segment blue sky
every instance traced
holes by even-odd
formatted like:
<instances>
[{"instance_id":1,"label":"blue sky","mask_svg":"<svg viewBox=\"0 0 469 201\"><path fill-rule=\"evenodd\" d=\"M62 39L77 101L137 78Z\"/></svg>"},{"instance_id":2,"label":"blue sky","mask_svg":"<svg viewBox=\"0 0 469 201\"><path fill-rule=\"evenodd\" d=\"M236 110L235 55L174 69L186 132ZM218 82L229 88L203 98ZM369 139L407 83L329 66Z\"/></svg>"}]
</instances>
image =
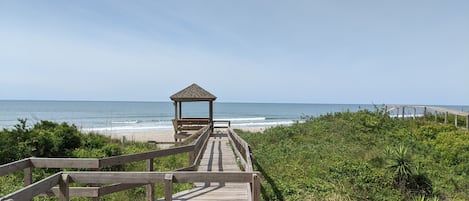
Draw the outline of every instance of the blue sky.
<instances>
[{"instance_id":1,"label":"blue sky","mask_svg":"<svg viewBox=\"0 0 469 201\"><path fill-rule=\"evenodd\" d=\"M109 1L18 1L0 0L0 99L168 101L170 95L193 83L197 83L219 97L218 101L231 102L354 103L451 104L469 105L469 0L436 1L430 0L400 1L376 1L372 0L342 1Z\"/></svg>"}]
</instances>

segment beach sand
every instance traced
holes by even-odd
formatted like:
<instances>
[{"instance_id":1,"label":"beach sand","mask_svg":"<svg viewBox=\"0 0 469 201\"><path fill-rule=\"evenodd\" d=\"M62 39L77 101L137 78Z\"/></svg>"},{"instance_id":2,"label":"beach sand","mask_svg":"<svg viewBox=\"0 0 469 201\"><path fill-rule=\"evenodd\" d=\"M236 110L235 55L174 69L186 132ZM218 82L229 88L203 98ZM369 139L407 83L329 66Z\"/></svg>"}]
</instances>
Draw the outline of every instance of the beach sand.
<instances>
[{"instance_id":1,"label":"beach sand","mask_svg":"<svg viewBox=\"0 0 469 201\"><path fill-rule=\"evenodd\" d=\"M134 142L143 142L154 141L158 143L165 142L174 142L174 130L157 130L153 131L131 132L124 133L120 133L104 134L103 135L110 137L110 138L115 139ZM239 128L235 128L235 129L239 129L251 132L262 132L267 128L263 127L243 127Z\"/></svg>"}]
</instances>

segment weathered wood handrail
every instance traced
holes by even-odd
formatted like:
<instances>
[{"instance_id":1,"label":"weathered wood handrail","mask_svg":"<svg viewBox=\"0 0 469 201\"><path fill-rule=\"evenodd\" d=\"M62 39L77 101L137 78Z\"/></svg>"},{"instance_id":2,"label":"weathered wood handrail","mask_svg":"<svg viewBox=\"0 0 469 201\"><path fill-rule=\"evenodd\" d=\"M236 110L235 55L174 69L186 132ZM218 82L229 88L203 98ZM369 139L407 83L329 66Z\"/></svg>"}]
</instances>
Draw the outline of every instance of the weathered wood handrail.
<instances>
[{"instance_id":1,"label":"weathered wood handrail","mask_svg":"<svg viewBox=\"0 0 469 201\"><path fill-rule=\"evenodd\" d=\"M24 188L3 197L0 201L13 200L29 200L42 193L46 193L50 189L59 184L58 190L56 187L54 193L58 194L61 200L69 200L69 196L85 196L90 192L84 190L88 188L96 191L97 187L75 187L75 190L71 190L70 183L76 183L87 184L91 183L98 184L104 184L121 183L132 187L136 185L161 183L165 183L165 196L166 200L171 200L172 190L172 183L215 182L240 183L250 183L253 187L252 200L260 200L260 181L258 177L259 172L100 172L98 171L94 172L86 171L84 172L61 172L53 175ZM122 190L122 187L111 186L114 188L106 193L116 192L114 190Z\"/></svg>"},{"instance_id":2,"label":"weathered wood handrail","mask_svg":"<svg viewBox=\"0 0 469 201\"><path fill-rule=\"evenodd\" d=\"M59 183L59 178L60 180L62 176L62 173L57 173L37 182L28 186L17 191L7 195L2 198L0 198L0 201L15 200L30 200L34 197L42 193L44 193Z\"/></svg>"},{"instance_id":3,"label":"weathered wood handrail","mask_svg":"<svg viewBox=\"0 0 469 201\"><path fill-rule=\"evenodd\" d=\"M173 148L160 150L156 151L152 151L134 154L122 155L110 157L99 159L99 166L102 167L107 167L117 165L128 164L126 163L141 161L154 158L167 156L176 154L189 152L193 150L195 145L187 145L185 146L177 147Z\"/></svg>"},{"instance_id":4,"label":"weathered wood handrail","mask_svg":"<svg viewBox=\"0 0 469 201\"><path fill-rule=\"evenodd\" d=\"M29 158L32 164L31 168L32 167L37 168L78 168L91 169L95 169L100 167L100 161L103 159L87 158L42 158L33 157Z\"/></svg>"},{"instance_id":5,"label":"weathered wood handrail","mask_svg":"<svg viewBox=\"0 0 469 201\"><path fill-rule=\"evenodd\" d=\"M177 133L177 131L194 130L198 130L208 125L211 125L211 122L209 118L185 118L181 119L174 119L172 120L174 128Z\"/></svg>"},{"instance_id":6,"label":"weathered wood handrail","mask_svg":"<svg viewBox=\"0 0 469 201\"><path fill-rule=\"evenodd\" d=\"M0 176L2 176L7 175L26 168L32 167L31 161L30 158L25 158L27 159L24 159L1 165L0 166Z\"/></svg>"},{"instance_id":7,"label":"weathered wood handrail","mask_svg":"<svg viewBox=\"0 0 469 201\"><path fill-rule=\"evenodd\" d=\"M230 127L228 130L229 137L230 141L235 147L234 151L237 156L242 164L246 172L247 171L253 171L252 160L252 155L251 150L249 144L245 141Z\"/></svg>"},{"instance_id":8,"label":"weathered wood handrail","mask_svg":"<svg viewBox=\"0 0 469 201\"><path fill-rule=\"evenodd\" d=\"M253 173L251 153L249 144L239 137L230 126L228 129L229 138L234 147L235 152L242 162L244 167L245 172L183 172L187 170L195 170L199 164L211 133L211 126L207 126L199 131L200 133L192 144L163 150L152 151L141 153L110 157L99 159L85 158L35 158L33 157L6 164L0 166L0 176L6 175L24 169L25 171L25 187L0 199L0 201L12 199L27 200L40 194L56 195L62 200L68 200L70 196L75 197L99 197L108 194L144 185L147 185L147 199L152 200L153 198L152 186L156 183L163 183L166 185L165 190L165 196L167 200L171 200L172 190L172 183L211 182L225 182L250 183L252 200L259 200L260 194L260 182L257 171ZM35 183L31 185L31 169L35 167L38 168L85 168L94 170L104 167L129 163L143 160L147 160L147 172L101 172L95 171L73 172L64 172L52 176ZM189 167L175 172L153 172L153 158L166 156L189 152ZM111 184L98 187L69 187L70 182L81 183L104 184ZM60 187L53 187L57 185L58 183Z\"/></svg>"},{"instance_id":9,"label":"weathered wood handrail","mask_svg":"<svg viewBox=\"0 0 469 201\"><path fill-rule=\"evenodd\" d=\"M186 145L178 147L141 153L132 154L109 157L99 159L93 158L40 158L32 157L6 164L0 166L0 176L8 175L20 170L25 170L24 181L25 186L29 186L32 182L32 168L75 168L96 170L100 168L126 164L132 162L142 161L147 160L152 162L154 158L161 157L188 152L190 157L189 164L189 170L195 170L195 166L199 164L203 149L211 131L210 126L206 126L200 130L194 136L199 137L190 145ZM128 189L136 186L116 184L113 188L109 186L95 189L72 188L71 195L94 195L98 194L98 197L110 193L110 192L103 191L107 189ZM57 193L57 189L53 190L53 192L47 192L48 194ZM194 158L194 153L196 153L197 158ZM151 167L148 171L154 171Z\"/></svg>"},{"instance_id":10,"label":"weathered wood handrail","mask_svg":"<svg viewBox=\"0 0 469 201\"><path fill-rule=\"evenodd\" d=\"M140 153L123 155L101 158L102 159L92 158L45 158L33 157L27 158L9 163L0 165L0 176L6 175L27 168L31 167L38 168L72 168L95 169L99 168L125 164L132 162L141 161L149 159L183 153L190 152L194 150L196 146L201 146L201 145L205 139L200 140L198 139L190 145L188 145L177 147L160 150L151 151ZM202 129L205 133L209 130L208 126Z\"/></svg>"},{"instance_id":11,"label":"weathered wood handrail","mask_svg":"<svg viewBox=\"0 0 469 201\"><path fill-rule=\"evenodd\" d=\"M179 169L176 171L183 171L196 170L197 166L199 165L203 155L203 153L207 145L208 139L210 136L210 126L208 126L201 130L203 130L203 131L199 138L198 138L194 144L194 148L192 152L189 153L189 166L184 168Z\"/></svg>"},{"instance_id":12,"label":"weathered wood handrail","mask_svg":"<svg viewBox=\"0 0 469 201\"><path fill-rule=\"evenodd\" d=\"M182 139L182 142L176 142L176 145L183 145L188 143L192 140L197 138L199 140L201 135L206 133L210 130L211 126L212 125L206 125L200 129L195 133L187 137ZM194 145L196 144L198 140L197 139L195 143L193 143Z\"/></svg>"}]
</instances>

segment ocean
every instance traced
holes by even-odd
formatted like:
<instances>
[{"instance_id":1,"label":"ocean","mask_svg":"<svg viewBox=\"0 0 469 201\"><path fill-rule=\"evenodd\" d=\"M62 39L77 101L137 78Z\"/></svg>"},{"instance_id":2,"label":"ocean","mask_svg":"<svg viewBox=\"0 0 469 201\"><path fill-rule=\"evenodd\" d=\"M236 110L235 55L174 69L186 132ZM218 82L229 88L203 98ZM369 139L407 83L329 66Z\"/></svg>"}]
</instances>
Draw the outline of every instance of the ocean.
<instances>
[{"instance_id":1,"label":"ocean","mask_svg":"<svg viewBox=\"0 0 469 201\"><path fill-rule=\"evenodd\" d=\"M8 129L12 128L18 123L18 119L27 119L28 125L32 125L42 120L47 120L57 122L65 122L76 125L80 130L86 132L113 133L136 132L156 130L169 130L173 129L171 121L174 117L174 108L172 102L130 102L108 101L12 101L2 100L0 103L0 129L6 128ZM214 102L214 119L223 120L230 120L233 127L237 128L244 127L269 127L279 125L289 125L296 121L301 121L303 116L317 116L328 113L346 111L356 111L360 109L368 109L373 110L374 106L371 104L301 104L279 103L226 103ZM208 103L202 102L195 102L191 103L183 103L183 117L208 117ZM469 106L443 106L445 107L460 110L469 111Z\"/></svg>"}]
</instances>

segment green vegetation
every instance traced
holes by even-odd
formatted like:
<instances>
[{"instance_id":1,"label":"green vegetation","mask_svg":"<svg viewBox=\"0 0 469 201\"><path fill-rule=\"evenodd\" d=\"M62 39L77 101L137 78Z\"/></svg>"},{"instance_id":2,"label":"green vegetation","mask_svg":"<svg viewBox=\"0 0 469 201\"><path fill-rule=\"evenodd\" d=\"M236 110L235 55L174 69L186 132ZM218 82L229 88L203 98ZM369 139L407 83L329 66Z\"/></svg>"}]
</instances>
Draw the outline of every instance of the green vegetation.
<instances>
[{"instance_id":1,"label":"green vegetation","mask_svg":"<svg viewBox=\"0 0 469 201\"><path fill-rule=\"evenodd\" d=\"M84 158L100 158L125 154L138 153L158 149L156 146L145 143L138 143L128 142L123 144L116 140L97 134L83 134L73 125L69 125L66 123L56 123L48 121L43 121L39 122L32 127L28 127L26 120L19 120L19 123L12 129L3 129L0 133L0 165L33 156L38 157L61 157ZM154 167L155 171L169 171L187 166L188 158L188 154L180 154L154 159ZM17 173L0 177L0 197L22 188L23 171L18 171ZM145 186L136 188L104 196L101 200L145 200ZM145 171L146 165L144 161L102 169L104 170ZM56 169L34 169L33 176L33 181L38 181L60 170ZM192 188L191 184L174 184L174 191L186 190ZM155 197L164 197L164 186L160 185L155 185ZM37 197L35 200L58 200L55 198ZM83 198L75 198L72 200L91 200Z\"/></svg>"},{"instance_id":2,"label":"green vegetation","mask_svg":"<svg viewBox=\"0 0 469 201\"><path fill-rule=\"evenodd\" d=\"M292 126L267 129L264 133L256 134L238 131L241 135L252 147L256 170L262 172L262 199L267 200L469 200L469 131L459 130L452 124L445 125L429 121L391 118L381 109L374 111L344 112L324 115L316 118L311 117L305 118L305 123L296 123Z\"/></svg>"}]
</instances>

